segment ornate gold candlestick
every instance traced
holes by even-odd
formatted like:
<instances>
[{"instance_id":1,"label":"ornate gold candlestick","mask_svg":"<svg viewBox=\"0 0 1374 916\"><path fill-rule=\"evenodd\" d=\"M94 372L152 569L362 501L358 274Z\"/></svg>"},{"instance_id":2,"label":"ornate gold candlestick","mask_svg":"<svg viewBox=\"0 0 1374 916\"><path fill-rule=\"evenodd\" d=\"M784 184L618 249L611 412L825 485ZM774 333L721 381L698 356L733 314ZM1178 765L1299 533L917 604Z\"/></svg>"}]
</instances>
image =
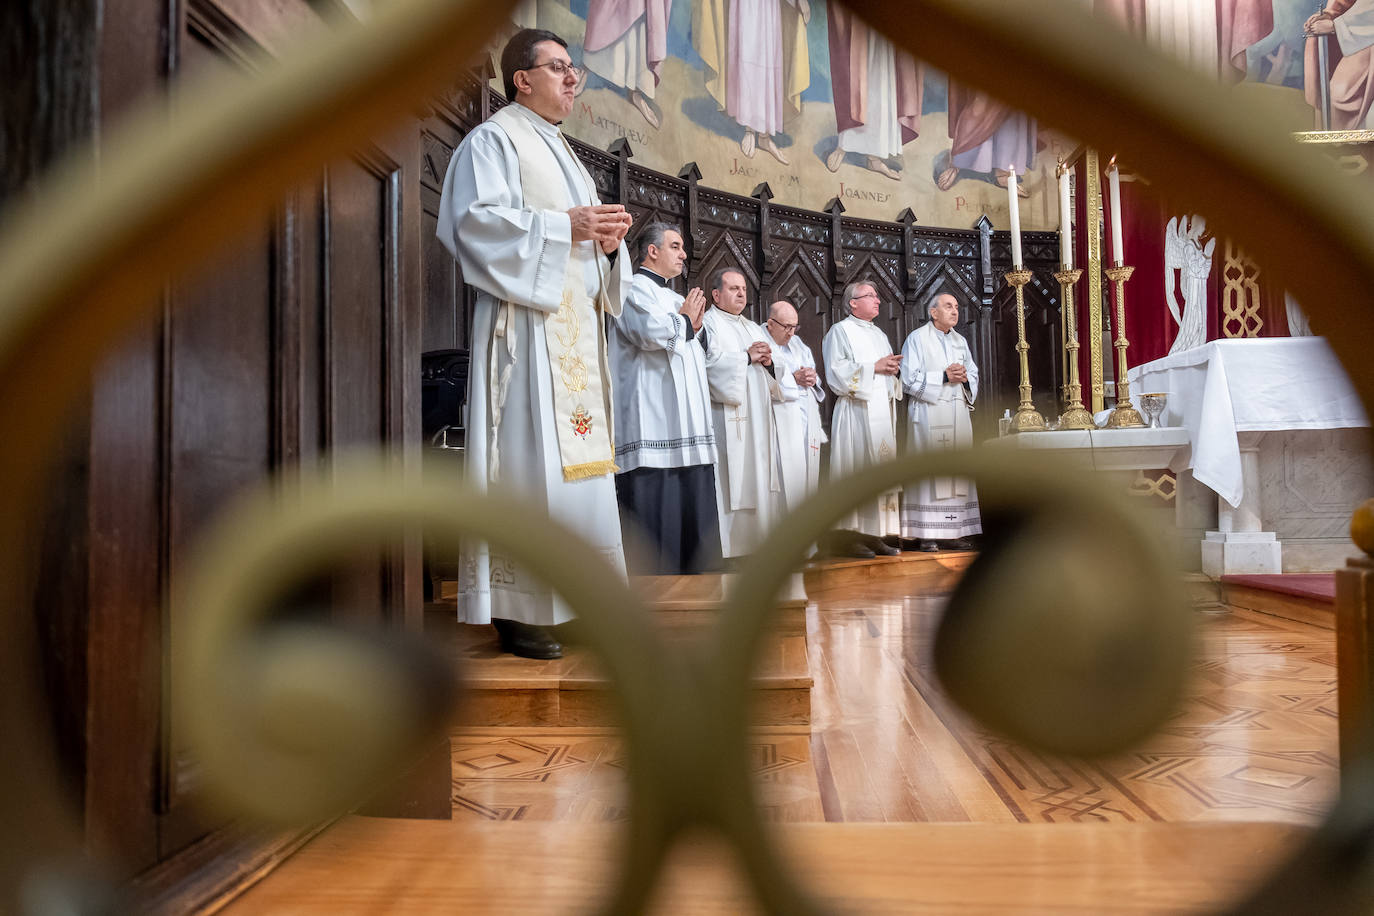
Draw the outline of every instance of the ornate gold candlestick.
<instances>
[{"instance_id":1,"label":"ornate gold candlestick","mask_svg":"<svg viewBox=\"0 0 1374 916\"><path fill-rule=\"evenodd\" d=\"M1030 281L1032 274L1030 270L1018 269L1005 273L1005 279L1015 290L1018 333L1018 342L1016 348L1019 354L1020 372L1020 403L1013 417L1011 427L1012 432L1044 431L1047 427L1044 418L1034 407L1031 400L1031 386L1029 374L1028 357L1029 346L1026 339L1023 288Z\"/></svg>"},{"instance_id":2,"label":"ornate gold candlestick","mask_svg":"<svg viewBox=\"0 0 1374 916\"><path fill-rule=\"evenodd\" d=\"M1058 426L1059 430L1095 429L1093 417L1083 406L1078 361L1079 340L1073 296L1073 287L1083 273L1081 269L1057 271L1054 275L1060 285L1064 312L1064 328L1065 338L1064 349L1068 380L1065 393L1066 408L1061 415Z\"/></svg>"},{"instance_id":3,"label":"ornate gold candlestick","mask_svg":"<svg viewBox=\"0 0 1374 916\"><path fill-rule=\"evenodd\" d=\"M1138 428L1146 426L1143 419L1131 403L1129 390L1127 356L1128 341L1125 332L1125 305L1124 284L1132 276L1134 266L1117 265L1106 269L1106 274L1116 287L1116 335L1114 343L1117 356L1116 388L1117 402L1107 422L1107 428Z\"/></svg>"}]
</instances>

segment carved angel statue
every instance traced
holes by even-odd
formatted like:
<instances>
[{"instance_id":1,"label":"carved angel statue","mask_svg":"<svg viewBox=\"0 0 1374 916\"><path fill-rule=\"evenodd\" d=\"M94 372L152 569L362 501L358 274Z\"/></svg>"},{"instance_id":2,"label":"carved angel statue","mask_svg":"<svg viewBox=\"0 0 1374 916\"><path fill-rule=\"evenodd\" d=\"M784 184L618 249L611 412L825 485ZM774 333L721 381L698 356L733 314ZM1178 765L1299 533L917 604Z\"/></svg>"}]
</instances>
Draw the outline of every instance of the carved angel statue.
<instances>
[{"instance_id":1,"label":"carved angel statue","mask_svg":"<svg viewBox=\"0 0 1374 916\"><path fill-rule=\"evenodd\" d=\"M1190 222L1188 216L1170 218L1165 231L1164 257L1165 265L1165 299L1172 315L1179 327L1179 331L1170 349L1171 354L1202 345L1206 339L1207 280L1217 239L1212 238L1204 246L1199 240L1205 230L1205 218L1194 213ZM1175 294L1176 282L1184 300L1181 313Z\"/></svg>"},{"instance_id":2,"label":"carved angel statue","mask_svg":"<svg viewBox=\"0 0 1374 916\"><path fill-rule=\"evenodd\" d=\"M1311 328L1308 317L1298 302L1286 289L1284 294L1286 315L1289 329L1289 336L1293 337L1310 336L1316 336Z\"/></svg>"}]
</instances>

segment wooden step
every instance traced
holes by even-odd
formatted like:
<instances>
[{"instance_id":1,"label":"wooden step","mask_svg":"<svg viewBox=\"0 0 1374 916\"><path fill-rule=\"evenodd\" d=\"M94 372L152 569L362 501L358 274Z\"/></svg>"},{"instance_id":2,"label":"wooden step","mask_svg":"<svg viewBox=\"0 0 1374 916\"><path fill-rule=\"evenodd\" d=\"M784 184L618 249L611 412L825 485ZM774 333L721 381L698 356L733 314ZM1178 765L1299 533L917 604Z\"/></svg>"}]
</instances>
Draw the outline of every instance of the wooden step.
<instances>
[{"instance_id":1,"label":"wooden step","mask_svg":"<svg viewBox=\"0 0 1374 916\"><path fill-rule=\"evenodd\" d=\"M808 594L838 588L843 588L883 581L909 580L913 586L933 591L950 591L978 555L976 551L943 551L931 553L915 551L906 551L897 556L868 559L826 559L811 564L805 571L805 587Z\"/></svg>"},{"instance_id":2,"label":"wooden step","mask_svg":"<svg viewBox=\"0 0 1374 916\"><path fill-rule=\"evenodd\" d=\"M1331 630L1335 629L1334 573L1319 574L1297 574L1256 576L1223 576L1219 583L1224 602L1233 607L1243 608Z\"/></svg>"},{"instance_id":3,"label":"wooden step","mask_svg":"<svg viewBox=\"0 0 1374 916\"><path fill-rule=\"evenodd\" d=\"M448 641L463 689L453 723L453 729L494 726L547 727L580 727L616 725L611 689L588 649L566 645L564 658L546 661L519 658L501 652L492 627L444 624L441 614L451 620L453 610L431 605L428 631ZM765 641L752 685L753 719L754 725L805 727L810 723L812 680L804 635L774 635Z\"/></svg>"},{"instance_id":4,"label":"wooden step","mask_svg":"<svg viewBox=\"0 0 1374 916\"><path fill-rule=\"evenodd\" d=\"M1311 834L1302 827L1267 823L1146 823L1088 824L785 824L776 833L792 864L791 871L831 912L965 914L1152 914L1219 911L1249 889ZM225 913L397 913L546 914L584 911L604 900L616 877L618 825L513 821L473 827L451 822L349 817L342 819L229 906ZM675 848L649 913L730 914L756 912L732 854L721 843L701 837Z\"/></svg>"},{"instance_id":5,"label":"wooden step","mask_svg":"<svg viewBox=\"0 0 1374 916\"><path fill-rule=\"evenodd\" d=\"M704 574L692 576L637 576L630 579L631 584L641 595L647 607L655 613L655 620L667 628L697 630L711 626L722 605L733 574ZM789 635L806 635L805 612L807 603L800 573L788 587L788 593L777 600L774 632ZM457 582L444 580L439 589L442 603L456 600Z\"/></svg>"},{"instance_id":6,"label":"wooden step","mask_svg":"<svg viewBox=\"0 0 1374 916\"><path fill-rule=\"evenodd\" d=\"M655 620L665 627L698 631L712 626L734 579L734 575L706 574L694 576L654 576L632 577L631 584L643 597L646 604L655 614ZM774 634L806 636L806 598L798 575L797 581L789 586L787 594L776 599L772 630Z\"/></svg>"}]
</instances>

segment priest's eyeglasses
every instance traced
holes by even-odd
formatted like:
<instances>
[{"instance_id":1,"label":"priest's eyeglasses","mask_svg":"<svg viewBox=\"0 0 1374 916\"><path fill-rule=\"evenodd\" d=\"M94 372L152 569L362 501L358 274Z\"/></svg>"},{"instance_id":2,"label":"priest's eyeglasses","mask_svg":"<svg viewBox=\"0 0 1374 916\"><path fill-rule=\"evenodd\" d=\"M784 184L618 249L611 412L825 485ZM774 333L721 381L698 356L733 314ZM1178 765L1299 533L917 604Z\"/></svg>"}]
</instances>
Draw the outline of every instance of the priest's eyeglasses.
<instances>
[{"instance_id":1,"label":"priest's eyeglasses","mask_svg":"<svg viewBox=\"0 0 1374 916\"><path fill-rule=\"evenodd\" d=\"M784 331L795 331L798 327L798 323L789 324L785 324L771 317L770 316L767 320L779 326Z\"/></svg>"},{"instance_id":2,"label":"priest's eyeglasses","mask_svg":"<svg viewBox=\"0 0 1374 916\"><path fill-rule=\"evenodd\" d=\"M579 79L583 71L581 68L566 63L560 60L554 60L524 68L527 70L534 69L547 68L558 78L563 78L570 73L574 79Z\"/></svg>"}]
</instances>

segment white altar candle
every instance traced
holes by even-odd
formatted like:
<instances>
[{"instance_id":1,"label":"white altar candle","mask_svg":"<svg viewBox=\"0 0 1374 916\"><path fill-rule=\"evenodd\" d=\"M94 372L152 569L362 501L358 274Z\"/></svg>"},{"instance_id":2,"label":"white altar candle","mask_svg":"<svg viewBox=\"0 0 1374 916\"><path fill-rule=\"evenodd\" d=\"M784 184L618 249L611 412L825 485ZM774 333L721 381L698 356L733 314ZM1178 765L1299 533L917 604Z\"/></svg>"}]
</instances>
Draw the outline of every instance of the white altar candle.
<instances>
[{"instance_id":1,"label":"white altar candle","mask_svg":"<svg viewBox=\"0 0 1374 916\"><path fill-rule=\"evenodd\" d=\"M1072 213L1070 207L1070 181L1068 169L1064 169L1059 175L1060 236L1061 256L1061 268L1065 271L1072 270L1073 262Z\"/></svg>"},{"instance_id":2,"label":"white altar candle","mask_svg":"<svg viewBox=\"0 0 1374 916\"><path fill-rule=\"evenodd\" d=\"M1014 165L1009 165L1009 173L1007 185L1009 198L1010 229L1013 267L1017 270L1022 269L1022 255L1019 216L1019 207L1016 175Z\"/></svg>"},{"instance_id":3,"label":"white altar candle","mask_svg":"<svg viewBox=\"0 0 1374 916\"><path fill-rule=\"evenodd\" d=\"M1120 199L1119 172L1113 156L1108 172L1112 228L1113 251L1114 265L1121 266L1124 262L1124 258L1122 234L1122 223Z\"/></svg>"}]
</instances>

